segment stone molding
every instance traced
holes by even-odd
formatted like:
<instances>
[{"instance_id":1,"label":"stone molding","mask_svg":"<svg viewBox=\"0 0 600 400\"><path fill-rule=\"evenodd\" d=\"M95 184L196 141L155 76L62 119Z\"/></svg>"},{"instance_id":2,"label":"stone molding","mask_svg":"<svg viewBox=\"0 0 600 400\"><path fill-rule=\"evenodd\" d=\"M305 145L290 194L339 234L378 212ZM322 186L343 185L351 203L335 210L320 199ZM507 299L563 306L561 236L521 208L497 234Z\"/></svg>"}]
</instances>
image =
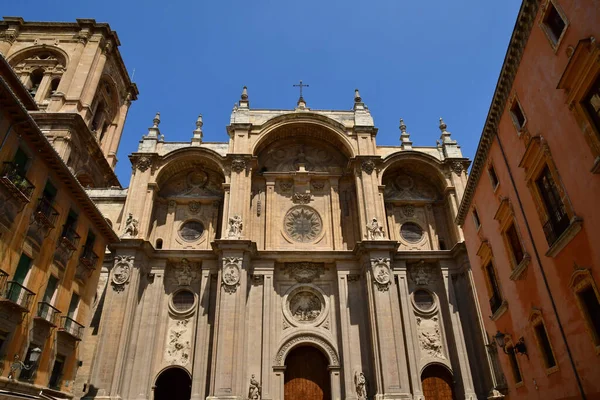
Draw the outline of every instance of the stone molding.
<instances>
[{"instance_id":1,"label":"stone molding","mask_svg":"<svg viewBox=\"0 0 600 400\"><path fill-rule=\"evenodd\" d=\"M315 345L326 354L329 362L329 368L340 368L339 356L334 346L327 340L313 333L307 332L302 332L287 338L279 348L275 357L273 368L280 368L285 367L285 359L288 353L294 348L304 343Z\"/></svg>"}]
</instances>

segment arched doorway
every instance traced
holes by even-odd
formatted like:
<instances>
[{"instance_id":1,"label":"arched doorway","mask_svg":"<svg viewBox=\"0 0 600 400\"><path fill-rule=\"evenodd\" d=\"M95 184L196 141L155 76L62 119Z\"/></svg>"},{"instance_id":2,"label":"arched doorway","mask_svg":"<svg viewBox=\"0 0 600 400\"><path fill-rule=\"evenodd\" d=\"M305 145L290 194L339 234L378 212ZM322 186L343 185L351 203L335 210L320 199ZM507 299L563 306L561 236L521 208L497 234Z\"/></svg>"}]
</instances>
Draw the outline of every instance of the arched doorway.
<instances>
[{"instance_id":1,"label":"arched doorway","mask_svg":"<svg viewBox=\"0 0 600 400\"><path fill-rule=\"evenodd\" d=\"M291 351L287 357L285 362L286 368L285 373L284 396L284 400L327 400L331 399L330 381L330 375L328 369L328 361L324 354L316 348L309 346L301 346Z\"/></svg>"},{"instance_id":2,"label":"arched doorway","mask_svg":"<svg viewBox=\"0 0 600 400\"><path fill-rule=\"evenodd\" d=\"M423 392L425 400L454 400L453 383L453 378L449 371L444 366L433 364L426 367L421 376Z\"/></svg>"},{"instance_id":3,"label":"arched doorway","mask_svg":"<svg viewBox=\"0 0 600 400\"><path fill-rule=\"evenodd\" d=\"M155 384L154 397L155 400L189 400L191 396L191 378L187 371L181 368L175 367L171 367L163 371L158 377Z\"/></svg>"}]
</instances>

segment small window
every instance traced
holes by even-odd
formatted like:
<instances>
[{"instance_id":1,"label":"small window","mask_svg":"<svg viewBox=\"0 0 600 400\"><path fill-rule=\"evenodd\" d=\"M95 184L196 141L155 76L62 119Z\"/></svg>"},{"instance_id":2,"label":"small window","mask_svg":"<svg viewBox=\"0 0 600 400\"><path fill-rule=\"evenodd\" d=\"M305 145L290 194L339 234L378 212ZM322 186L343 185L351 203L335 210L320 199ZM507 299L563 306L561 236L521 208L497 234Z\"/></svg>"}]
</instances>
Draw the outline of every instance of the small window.
<instances>
[{"instance_id":1,"label":"small window","mask_svg":"<svg viewBox=\"0 0 600 400\"><path fill-rule=\"evenodd\" d=\"M494 190L498 187L499 183L499 181L494 168L493 165L490 164L488 170L488 172L492 186Z\"/></svg>"},{"instance_id":2,"label":"small window","mask_svg":"<svg viewBox=\"0 0 600 400\"><path fill-rule=\"evenodd\" d=\"M585 108L589 114L595 126L597 131L600 132L600 75L595 81L586 96L583 102Z\"/></svg>"},{"instance_id":3,"label":"small window","mask_svg":"<svg viewBox=\"0 0 600 400\"><path fill-rule=\"evenodd\" d=\"M159 239L156 240L156 249L162 249L163 247L163 240L159 238Z\"/></svg>"},{"instance_id":4,"label":"small window","mask_svg":"<svg viewBox=\"0 0 600 400\"><path fill-rule=\"evenodd\" d=\"M407 222L401 225L401 235L404 240L410 243L417 243L421 241L423 237L423 230L418 224L411 222Z\"/></svg>"},{"instance_id":5,"label":"small window","mask_svg":"<svg viewBox=\"0 0 600 400\"><path fill-rule=\"evenodd\" d=\"M78 216L73 210L69 210L69 215L68 213L67 219L63 227L63 231L62 236L65 237L70 237L71 231L74 233L76 228Z\"/></svg>"},{"instance_id":6,"label":"small window","mask_svg":"<svg viewBox=\"0 0 600 400\"><path fill-rule=\"evenodd\" d=\"M35 97L40 85L43 78L44 73L42 69L38 69L34 71L33 71L30 76L30 81L28 85L27 86L29 93L32 97Z\"/></svg>"},{"instance_id":7,"label":"small window","mask_svg":"<svg viewBox=\"0 0 600 400\"><path fill-rule=\"evenodd\" d=\"M549 1L548 7L546 11L545 15L543 19L543 24L546 31L550 39L554 45L557 45L566 27L566 22L565 20L552 1Z\"/></svg>"},{"instance_id":8,"label":"small window","mask_svg":"<svg viewBox=\"0 0 600 400\"><path fill-rule=\"evenodd\" d=\"M514 223L511 223L510 227L507 229L505 234L515 263L515 267L519 265L524 258L524 254L520 239L518 234Z\"/></svg>"},{"instance_id":9,"label":"small window","mask_svg":"<svg viewBox=\"0 0 600 400\"><path fill-rule=\"evenodd\" d=\"M588 323L588 326L591 331L596 346L600 346L600 303L593 286L588 284L584 289L579 291L577 294L582 310L585 313L585 317Z\"/></svg>"},{"instance_id":10,"label":"small window","mask_svg":"<svg viewBox=\"0 0 600 400\"><path fill-rule=\"evenodd\" d=\"M447 250L447 248L444 240L443 239L439 239L439 249L442 250Z\"/></svg>"},{"instance_id":11,"label":"small window","mask_svg":"<svg viewBox=\"0 0 600 400\"><path fill-rule=\"evenodd\" d=\"M490 307L492 314L495 314L497 310L501 307L502 303L502 299L498 284L494 267L491 261L485 266L485 272L487 276L487 283L488 281L490 300L489 298Z\"/></svg>"},{"instance_id":12,"label":"small window","mask_svg":"<svg viewBox=\"0 0 600 400\"><path fill-rule=\"evenodd\" d=\"M512 347L507 347L506 350L508 352L508 356L511 369L515 383L518 384L522 382L523 380L519 365L514 351L514 347L510 346Z\"/></svg>"},{"instance_id":13,"label":"small window","mask_svg":"<svg viewBox=\"0 0 600 400\"><path fill-rule=\"evenodd\" d=\"M472 212L474 222L475 224L476 229L479 229L481 225L477 210L474 207L473 209L473 214Z\"/></svg>"},{"instance_id":14,"label":"small window","mask_svg":"<svg viewBox=\"0 0 600 400\"><path fill-rule=\"evenodd\" d=\"M535 335L539 345L540 351L541 351L546 369L552 368L556 366L556 362L544 323L540 322L534 326Z\"/></svg>"},{"instance_id":15,"label":"small window","mask_svg":"<svg viewBox=\"0 0 600 400\"><path fill-rule=\"evenodd\" d=\"M522 130L526 122L526 119L523 111L518 100L515 99L510 109L511 116L516 127L518 131Z\"/></svg>"},{"instance_id":16,"label":"small window","mask_svg":"<svg viewBox=\"0 0 600 400\"><path fill-rule=\"evenodd\" d=\"M25 152L20 148L18 148L13 159L13 164L14 168L21 176L25 177L27 170L29 166L29 158Z\"/></svg>"},{"instance_id":17,"label":"small window","mask_svg":"<svg viewBox=\"0 0 600 400\"><path fill-rule=\"evenodd\" d=\"M204 231L204 225L199 221L191 220L193 221L188 221L183 224L182 225L179 232L180 236L186 241L192 242L198 240L202 235Z\"/></svg>"},{"instance_id":18,"label":"small window","mask_svg":"<svg viewBox=\"0 0 600 400\"><path fill-rule=\"evenodd\" d=\"M428 290L419 289L413 293L413 298L416 306L419 310L424 311L428 311L432 309L435 303L434 299L432 295Z\"/></svg>"},{"instance_id":19,"label":"small window","mask_svg":"<svg viewBox=\"0 0 600 400\"><path fill-rule=\"evenodd\" d=\"M51 81L49 90L47 98L55 94L58 88L58 86L60 82L60 78L56 78Z\"/></svg>"},{"instance_id":20,"label":"small window","mask_svg":"<svg viewBox=\"0 0 600 400\"><path fill-rule=\"evenodd\" d=\"M187 290L181 290L177 292L172 296L172 305L173 309L177 312L185 312L190 310L194 306L195 300L195 296L191 291Z\"/></svg>"},{"instance_id":21,"label":"small window","mask_svg":"<svg viewBox=\"0 0 600 400\"><path fill-rule=\"evenodd\" d=\"M545 209L547 213L547 219L544 224L543 228L549 245L551 246L569 226L570 222L567 214L566 209L553 176L548 166L545 166L540 175L535 182L537 187Z\"/></svg>"}]
</instances>

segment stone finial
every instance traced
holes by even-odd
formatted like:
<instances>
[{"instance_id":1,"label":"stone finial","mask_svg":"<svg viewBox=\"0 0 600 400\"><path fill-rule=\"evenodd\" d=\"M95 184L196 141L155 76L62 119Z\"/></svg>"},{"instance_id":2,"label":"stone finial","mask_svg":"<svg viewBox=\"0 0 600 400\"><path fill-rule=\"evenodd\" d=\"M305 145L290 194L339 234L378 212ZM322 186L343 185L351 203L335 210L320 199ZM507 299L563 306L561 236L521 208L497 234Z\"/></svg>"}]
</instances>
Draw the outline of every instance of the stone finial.
<instances>
[{"instance_id":1,"label":"stone finial","mask_svg":"<svg viewBox=\"0 0 600 400\"><path fill-rule=\"evenodd\" d=\"M406 130L406 126L403 119L401 117L399 127L401 131L400 140L402 149L412 149L412 143L410 140L410 135Z\"/></svg>"},{"instance_id":2,"label":"stone finial","mask_svg":"<svg viewBox=\"0 0 600 400\"><path fill-rule=\"evenodd\" d=\"M439 128L442 132L443 134L446 130L447 126L443 120L443 119L441 116L439 119Z\"/></svg>"},{"instance_id":3,"label":"stone finial","mask_svg":"<svg viewBox=\"0 0 600 400\"><path fill-rule=\"evenodd\" d=\"M362 102L362 99L359 92L359 89L355 89L354 101L355 103L359 103Z\"/></svg>"},{"instance_id":4,"label":"stone finial","mask_svg":"<svg viewBox=\"0 0 600 400\"><path fill-rule=\"evenodd\" d=\"M446 130L447 129L447 125L446 124L440 116L439 123L439 128L441 132L441 137L440 137L442 144L446 144L450 143L454 144L457 142L452 141L451 137L451 133Z\"/></svg>"},{"instance_id":5,"label":"stone finial","mask_svg":"<svg viewBox=\"0 0 600 400\"><path fill-rule=\"evenodd\" d=\"M355 89L354 100L354 105L353 109L356 111L357 110L364 110L367 108L363 102L358 89Z\"/></svg>"},{"instance_id":6,"label":"stone finial","mask_svg":"<svg viewBox=\"0 0 600 400\"><path fill-rule=\"evenodd\" d=\"M154 140L159 138L160 134L159 125L161 121L160 120L160 112L159 113L158 111L153 119L153 126L148 129L148 134L143 138L146 138Z\"/></svg>"},{"instance_id":7,"label":"stone finial","mask_svg":"<svg viewBox=\"0 0 600 400\"><path fill-rule=\"evenodd\" d=\"M153 128L158 128L158 126L160 123L160 112L157 112L153 120Z\"/></svg>"},{"instance_id":8,"label":"stone finial","mask_svg":"<svg viewBox=\"0 0 600 400\"><path fill-rule=\"evenodd\" d=\"M450 158L458 157L462 157L462 154L458 145L456 141L451 139L451 133L447 131L447 126L441 117L439 120L439 128L441 132L440 140L438 142L441 146L443 150L445 157Z\"/></svg>"},{"instance_id":9,"label":"stone finial","mask_svg":"<svg viewBox=\"0 0 600 400\"><path fill-rule=\"evenodd\" d=\"M196 128L193 132L193 136L192 140L193 144L195 142L201 143L202 142L203 134L202 128L203 124L203 119L201 114L197 117L196 124Z\"/></svg>"},{"instance_id":10,"label":"stone finial","mask_svg":"<svg viewBox=\"0 0 600 400\"><path fill-rule=\"evenodd\" d=\"M249 108L249 100L247 86L243 86L243 88L239 103L239 107L242 108Z\"/></svg>"}]
</instances>

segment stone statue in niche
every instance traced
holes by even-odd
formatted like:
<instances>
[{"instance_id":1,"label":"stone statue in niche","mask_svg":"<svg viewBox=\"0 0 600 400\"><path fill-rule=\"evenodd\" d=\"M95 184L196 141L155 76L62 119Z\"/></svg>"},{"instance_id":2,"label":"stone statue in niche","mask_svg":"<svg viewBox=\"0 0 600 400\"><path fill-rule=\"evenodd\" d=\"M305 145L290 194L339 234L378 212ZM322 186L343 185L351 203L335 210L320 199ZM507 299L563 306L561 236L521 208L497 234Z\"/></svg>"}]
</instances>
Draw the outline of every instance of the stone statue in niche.
<instances>
[{"instance_id":1,"label":"stone statue in niche","mask_svg":"<svg viewBox=\"0 0 600 400\"><path fill-rule=\"evenodd\" d=\"M423 353L428 357L441 358L445 358L442 351L442 341L440 329L437 316L435 316L430 319L419 317L416 319L418 327L420 347Z\"/></svg>"},{"instance_id":2,"label":"stone statue in niche","mask_svg":"<svg viewBox=\"0 0 600 400\"><path fill-rule=\"evenodd\" d=\"M301 291L296 294L290 299L289 304L290 311L295 320L299 322L311 322L317 319L322 311L322 304L318 296L311 292L307 291Z\"/></svg>"},{"instance_id":3,"label":"stone statue in niche","mask_svg":"<svg viewBox=\"0 0 600 400\"><path fill-rule=\"evenodd\" d=\"M260 400L261 396L261 386L259 382L256 379L254 374L252 374L250 380L249 390L248 395L248 400Z\"/></svg>"},{"instance_id":4,"label":"stone statue in niche","mask_svg":"<svg viewBox=\"0 0 600 400\"><path fill-rule=\"evenodd\" d=\"M361 371L355 371L354 380L356 392L358 400L367 400L367 381L365 376L363 372Z\"/></svg>"},{"instance_id":5,"label":"stone statue in niche","mask_svg":"<svg viewBox=\"0 0 600 400\"><path fill-rule=\"evenodd\" d=\"M120 237L125 238L133 238L137 237L138 231L138 220L133 217L132 213L129 213L126 221L124 231L122 236Z\"/></svg>"},{"instance_id":6,"label":"stone statue in niche","mask_svg":"<svg viewBox=\"0 0 600 400\"><path fill-rule=\"evenodd\" d=\"M242 234L243 224L241 216L237 215L232 216L234 217L230 217L228 222L227 237L229 239L240 239Z\"/></svg>"},{"instance_id":7,"label":"stone statue in niche","mask_svg":"<svg viewBox=\"0 0 600 400\"><path fill-rule=\"evenodd\" d=\"M382 226L378 223L377 218L372 218L372 221L366 225L367 231L366 236L367 240L378 240L385 239L385 236L384 231Z\"/></svg>"}]
</instances>

